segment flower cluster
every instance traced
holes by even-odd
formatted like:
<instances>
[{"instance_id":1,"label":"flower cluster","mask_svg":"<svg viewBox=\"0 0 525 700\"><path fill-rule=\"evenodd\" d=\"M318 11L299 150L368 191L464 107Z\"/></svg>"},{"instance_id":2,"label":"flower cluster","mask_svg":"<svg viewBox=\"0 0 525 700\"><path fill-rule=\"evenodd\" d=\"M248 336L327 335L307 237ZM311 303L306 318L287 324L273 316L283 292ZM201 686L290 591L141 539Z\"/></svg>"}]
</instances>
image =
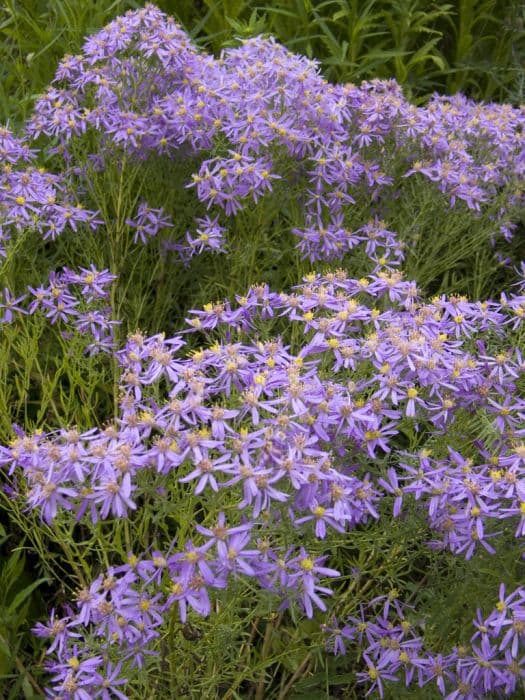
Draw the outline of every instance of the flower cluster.
<instances>
[{"instance_id":1,"label":"flower cluster","mask_svg":"<svg viewBox=\"0 0 525 700\"><path fill-rule=\"evenodd\" d=\"M60 140L57 152L70 164L74 142L92 131L99 136L99 151L89 157L102 170L106 160L116 161L122 152L142 161L157 155L182 164L190 156L200 164L188 184L201 204L202 215L196 218L197 235L190 234L187 242L192 253L220 249L220 230L216 216L231 216L275 189L295 191L300 205L299 219L293 228L303 254L313 260L339 258L354 246L366 221L355 226L354 203L374 206L382 217L400 197L414 196L408 180L423 178L453 206L460 200L475 214L487 213L506 238L513 234L516 207L523 202L524 112L508 105L480 105L461 96L432 98L426 106L416 107L407 101L395 81L372 81L359 86L330 84L320 76L316 62L293 54L272 39L253 38L223 52L218 59L197 49L179 25L151 5L126 14L86 41L81 55L64 57L50 88L38 101L27 130L28 138L46 137ZM5 194L10 217L28 223L35 207L47 204L55 177L32 172L29 196L17 185ZM143 222L141 214L130 222L136 242L152 235L158 222ZM45 218L46 236L54 236L63 229L65 212L60 207ZM9 169L13 158L30 155L27 147L8 139ZM69 223L78 222L81 212L78 207L66 205ZM213 226L208 219L203 233L202 218L209 209L217 211ZM90 168L71 168L83 182ZM40 180L50 181L40 194ZM85 211L82 220L93 221Z\"/></svg>"},{"instance_id":2,"label":"flower cluster","mask_svg":"<svg viewBox=\"0 0 525 700\"><path fill-rule=\"evenodd\" d=\"M77 271L65 267L61 272L53 272L49 275L48 284L35 287L28 286L28 292L16 298L12 294L8 288L4 289L3 300L0 304L0 308L3 312L2 323L12 323L18 314L42 314L52 324L60 323L65 329L61 332L65 338L74 333L93 338L85 350L91 355L101 352L112 353L116 348L112 329L120 322L111 318L112 310L107 305L110 293L110 288L117 277L106 270L97 270L93 264L87 268L81 268Z\"/></svg>"},{"instance_id":3,"label":"flower cluster","mask_svg":"<svg viewBox=\"0 0 525 700\"><path fill-rule=\"evenodd\" d=\"M214 253L226 253L226 245L225 236L226 228L220 225L218 215L213 220L208 216L204 217L195 219L196 231L193 233L189 231L186 232L185 243L178 243L168 240L163 241L163 253L165 254L169 251L177 253L178 259L187 267L193 257L207 251Z\"/></svg>"},{"instance_id":4,"label":"flower cluster","mask_svg":"<svg viewBox=\"0 0 525 700\"><path fill-rule=\"evenodd\" d=\"M146 202L142 202L139 206L136 215L134 219L127 219L126 223L134 232L134 244L139 241L143 244L147 243L148 237L154 237L161 229L172 226L170 221L161 208L157 209L150 207Z\"/></svg>"},{"instance_id":5,"label":"flower cluster","mask_svg":"<svg viewBox=\"0 0 525 700\"><path fill-rule=\"evenodd\" d=\"M148 557L139 558L131 554L126 565L114 567L78 592L75 609L70 608L66 617L58 618L53 613L47 625L39 623L34 630L35 635L52 640L48 652L55 652L56 660L47 664L49 672L53 675L51 692L55 698L107 698L109 690L123 700L127 697L118 688L128 682L121 674L124 663L129 670L143 667L146 655L151 654L152 642L159 637L159 629L172 608L178 610L181 621L186 622L188 608L202 615L209 615L211 608L209 591L224 589L230 580L240 574L253 578L265 589L285 596L284 607L294 600L301 602L309 618L313 616L313 604L325 611L325 606L318 594L331 592L318 584L319 577L338 576L339 572L323 566L323 558L312 558L303 547L296 551L289 550L284 559L261 541L256 549L249 549L251 523L230 527L221 512L216 525L210 529L198 527L207 540L199 547L188 541L183 551L163 554L156 550ZM107 660L106 652L118 650L119 660L116 664Z\"/></svg>"},{"instance_id":6,"label":"flower cluster","mask_svg":"<svg viewBox=\"0 0 525 700\"><path fill-rule=\"evenodd\" d=\"M359 615L350 617L342 627L334 619L330 625L324 625L324 630L329 635L328 644L335 654L345 654L347 643L354 643L363 649L362 657L367 669L356 674L358 683L369 683L368 695L375 691L383 698L385 681L399 682L403 676L407 687L416 684L421 688L431 683L435 684L439 693L448 700L475 700L479 698L509 696L521 688L525 677L525 658L522 654L525 640L525 592L521 586L506 597L504 584L500 587L498 604L485 619L479 609L473 623L476 629L468 645L459 645L446 655L432 652L426 647L418 624L414 619L414 610L398 600L398 591L373 600L367 605L361 605ZM373 614L377 607L381 608L380 614Z\"/></svg>"},{"instance_id":7,"label":"flower cluster","mask_svg":"<svg viewBox=\"0 0 525 700\"><path fill-rule=\"evenodd\" d=\"M496 553L489 540L497 536L494 528L501 519L512 518L515 523L515 537L523 537L525 530L525 442L517 440L511 443L496 444L490 456L484 448L478 464L471 458L465 458L458 452L450 448L448 460L432 460L426 452L421 455L417 468L401 464L407 474L399 475L391 468L387 487L401 499L401 494L411 494L425 502L428 513L428 521L434 531L442 538L431 545L437 548L448 547L452 552L465 554L467 560L472 557L477 547L481 545L491 554ZM523 424L525 413L518 410L517 414ZM516 437L525 435L525 430L515 431ZM525 408L522 400L517 408Z\"/></svg>"},{"instance_id":8,"label":"flower cluster","mask_svg":"<svg viewBox=\"0 0 525 700\"><path fill-rule=\"evenodd\" d=\"M235 307L218 303L194 314L187 331L216 334L220 339L184 358L184 334L174 337L132 335L117 356L121 365L121 414L116 424L82 433L63 429L51 434L20 435L1 452L4 469L25 475L27 504L51 524L61 509L94 523L107 517L127 518L148 495L144 472L154 473L158 490L174 481L197 496L235 491L240 515L230 529L221 515L217 526L195 526L202 543L185 542L184 550L156 557L164 562L159 573L150 563L124 570L122 581L152 585L147 600L161 601L161 577L168 574L171 593L165 605L177 604L183 620L188 606L202 616L210 612L210 592L226 587L228 576L254 577L263 589L270 589L287 605L296 600L310 617L314 606L326 609L320 595L331 592L317 578L337 574L304 551L280 551L271 544L276 525L290 523L319 540L379 517L378 501L393 496L395 516L410 493L427 505L430 526L443 535L441 545L470 557L479 543L492 552L488 522L500 518L514 518L517 537L523 535L525 456L520 442L524 404L514 393L525 366L518 350L492 354L477 337L491 338L499 346L505 325L515 324L514 306L522 291L508 297L504 305L442 296L424 304L415 285L393 271L355 280L341 272L310 276L291 294L275 294L263 285L251 288ZM434 461L427 450L420 451L416 469L410 466L396 442L401 428L409 426L427 445L435 436L452 429L457 417L483 411L499 438L493 446L478 446L487 458L480 466L451 448L446 458ZM117 618L131 619L128 597L117 587L111 615L99 613L108 598L97 598L102 579L97 579L92 594L99 603L88 616L83 606L60 631L76 644L87 638L77 625L87 625L93 635L145 650L147 639L118 631ZM253 344L248 336L284 319L289 337L297 325L302 339L297 351L281 337ZM63 661L54 667L61 689L86 682L95 671L90 662L73 670ZM113 659L117 664L130 659L126 650ZM237 334L236 343L223 336L224 332ZM160 626L163 602L155 619ZM132 598L140 608L141 592ZM501 393L507 396L502 412Z\"/></svg>"},{"instance_id":9,"label":"flower cluster","mask_svg":"<svg viewBox=\"0 0 525 700\"><path fill-rule=\"evenodd\" d=\"M68 177L54 174L37 165L37 152L28 147L26 138L15 138L9 130L3 127L0 131L0 151L3 163L0 179L0 255L6 258L6 246L16 233L28 229L36 229L42 236L44 240L53 240L67 228L76 231L81 224L95 230L101 222L96 212L88 210L78 201L79 195L76 190L68 186Z\"/></svg>"}]
</instances>

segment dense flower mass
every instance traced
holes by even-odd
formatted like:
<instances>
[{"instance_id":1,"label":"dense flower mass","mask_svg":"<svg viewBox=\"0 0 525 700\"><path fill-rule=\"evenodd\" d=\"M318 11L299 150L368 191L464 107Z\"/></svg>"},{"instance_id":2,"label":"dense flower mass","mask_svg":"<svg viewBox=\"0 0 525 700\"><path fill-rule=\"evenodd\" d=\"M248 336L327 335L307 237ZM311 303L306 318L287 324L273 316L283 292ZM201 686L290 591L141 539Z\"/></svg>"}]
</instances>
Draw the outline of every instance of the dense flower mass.
<instances>
[{"instance_id":1,"label":"dense flower mass","mask_svg":"<svg viewBox=\"0 0 525 700\"><path fill-rule=\"evenodd\" d=\"M106 236L111 240L109 265L61 266L39 285L15 292L6 285L0 301L3 326L37 318L58 328L66 339L85 337L83 351L112 361L115 415L88 428L59 426L52 431L15 426L12 442L0 448L0 465L10 481L9 493L50 530L66 523L74 531L95 533L98 551L103 526L125 524L126 563L105 556L105 570L74 572L81 587L74 602L33 629L48 641L49 696L69 700L121 697L158 651L168 625L218 611L226 589L242 584L289 615L326 613L328 645L338 655L355 646L366 667L355 678L382 696L385 682L435 683L440 694L452 700L510 695L524 684L525 592L521 587L507 595L503 583L493 612L479 612L469 646L437 651L426 642L425 631L399 593L356 602L355 614L337 622L337 585L347 573L333 562L337 543L377 523L414 513L425 522L428 551L459 554L466 563L504 547L518 552L525 530L525 358L522 339L525 316L525 269L517 270L520 282L497 301L441 293L429 299L402 270L415 238L390 229L391 213L423 185L446 212L469 211L473 221L489 220L495 248L514 233L523 199L525 111L506 105L479 105L461 96L433 98L425 107L411 106L394 81L332 86L320 76L316 63L259 36L214 57L198 50L178 24L149 5L118 19L87 40L80 55L65 57L21 138L0 130L0 252L7 268L26 231L39 233L48 250L70 235ZM244 295L189 310L184 327L172 336L134 332L121 344L114 330L123 323L116 252L144 252L158 240L163 266L170 251L187 267L196 255L228 252L228 226L262 199L276 197L301 256L312 263L362 255L368 274L355 278L342 269L307 275L298 286L282 292L265 283L251 285ZM96 204L96 176L115 166L120 174L152 162L192 166L175 199L192 212L195 228L188 231L144 178L124 211L124 175L110 208ZM132 542L127 527L154 512L159 498L173 509L173 530L157 528L148 548ZM185 501L193 508L187 518L178 512ZM97 148L82 155L82 142Z\"/></svg>"},{"instance_id":2,"label":"dense flower mass","mask_svg":"<svg viewBox=\"0 0 525 700\"><path fill-rule=\"evenodd\" d=\"M38 101L24 137L19 140L3 129L1 147L6 163L0 186L5 241L13 230L34 224L45 238L55 239L67 226L75 230L81 222L97 228L103 221L96 211L84 210L77 193L89 191L90 176L111 161L160 157L180 163L190 158L196 169L187 183L200 204L194 232L172 243L185 259L206 249L221 251L225 220L278 187L292 187L301 206L293 231L302 254L312 260L339 258L368 233L366 220L355 226L354 206L358 201L386 213L399 197L414 195L408 180L425 179L444 195L451 207L462 201L475 214L488 216L507 239L513 235L516 208L523 202L524 109L501 105L479 105L461 96L433 98L425 107L415 107L406 100L396 82L374 81L357 85L331 85L320 76L316 62L293 54L271 39L253 38L223 52L219 59L198 50L179 25L150 5L118 19L85 43L82 54L64 58L48 91ZM142 203L134 219L126 220L136 242L144 243L162 227L170 226L168 213ZM45 137L54 144L43 149L59 156L65 167L59 176L33 166L36 153L28 144ZM76 143L94 134L100 146L84 163L76 161Z\"/></svg>"},{"instance_id":3,"label":"dense flower mass","mask_svg":"<svg viewBox=\"0 0 525 700\"><path fill-rule=\"evenodd\" d=\"M519 690L525 677L524 659L519 650L523 643L523 624L525 592L521 587L505 597L505 587L501 586L498 603L485 619L478 609L478 619L472 622L476 629L471 638L471 647L459 645L446 654L436 654L426 648L420 632L410 619L411 609L396 598L399 592L394 591L361 607L360 614L348 619L344 625L338 625L337 620L325 626L329 646L335 654L347 653L346 645L356 643L365 648L362 655L367 669L357 674L358 682L370 684L367 695L375 691L382 697L385 681L398 681L403 677L407 686L417 684L420 688L431 683L436 685L440 694L450 700L508 696Z\"/></svg>"},{"instance_id":4,"label":"dense flower mass","mask_svg":"<svg viewBox=\"0 0 525 700\"><path fill-rule=\"evenodd\" d=\"M481 338L493 336L495 343L515 321L514 307L521 290L503 305L442 296L427 304L419 298L416 286L396 273L376 274L356 281L339 272L312 276L290 294L275 294L264 286L255 287L233 307L224 305L194 312L188 327L192 332L213 329L219 339L184 358L184 334L174 337L132 335L118 356L121 367L121 413L117 422L102 430L61 430L54 434L19 435L1 458L9 473L24 473L27 503L50 524L64 508L81 521L127 517L147 495L146 471L156 473L157 488L173 478L197 495L235 489L240 514L231 527L221 513L216 527L197 526L194 540L144 559L131 556L130 563L107 573L111 585L104 587L102 575L80 597L77 610L60 622L60 643L54 637L53 650L60 649L60 662L50 667L62 692L76 685L95 690L93 657L100 668L103 658L83 647L87 663L72 669L67 658L88 632L120 649L117 663L141 664L144 650L158 635L164 612L176 604L183 622L189 608L202 615L210 614L212 592L226 588L231 577L247 576L279 597L285 607L296 601L309 617L326 607L321 596L331 593L319 578L339 575L303 549L282 552L270 544L275 523L289 523L323 540L329 531L347 532L379 515L379 501L394 495L394 516L400 516L405 498L420 500L436 538L429 546L444 547L469 559L480 546L493 553L500 522L511 518L516 538L523 535L525 403L515 387L525 369L519 349L491 355ZM395 447L400 430L408 425L427 442L451 428L458 417L483 412L492 423L493 443L478 443L476 461L452 448L435 459L427 448L412 456ZM298 326L302 340L298 351L282 337L252 344L250 335L268 325L272 316L288 319L287 336ZM381 678L391 679L402 664L396 656L368 652L370 668L386 670L368 676L380 687ZM421 642L402 642L417 660L419 682L432 677L421 656ZM491 687L515 687L498 673ZM39 634L51 635L49 627L39 627ZM445 668L458 665L451 656ZM227 338L238 330L235 342Z\"/></svg>"}]
</instances>

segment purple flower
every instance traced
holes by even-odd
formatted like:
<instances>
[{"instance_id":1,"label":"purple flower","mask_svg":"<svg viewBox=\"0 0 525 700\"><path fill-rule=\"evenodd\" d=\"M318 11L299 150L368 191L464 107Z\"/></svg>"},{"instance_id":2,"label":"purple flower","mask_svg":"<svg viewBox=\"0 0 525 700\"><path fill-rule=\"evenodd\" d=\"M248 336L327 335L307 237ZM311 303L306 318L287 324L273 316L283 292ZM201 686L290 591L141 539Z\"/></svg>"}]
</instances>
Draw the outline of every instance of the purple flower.
<instances>
[{"instance_id":1,"label":"purple flower","mask_svg":"<svg viewBox=\"0 0 525 700\"><path fill-rule=\"evenodd\" d=\"M217 558L219 569L229 572L231 571L244 574L250 576L255 576L255 571L249 561L259 557L259 551L247 548L251 541L251 533L244 531L230 535L226 541L219 539L216 544L217 546Z\"/></svg>"},{"instance_id":2,"label":"purple flower","mask_svg":"<svg viewBox=\"0 0 525 700\"><path fill-rule=\"evenodd\" d=\"M390 660L386 657L382 658L378 661L374 661L364 652L363 657L368 669L364 672L356 672L357 683L371 683L370 687L365 696L366 697L375 691L379 693L379 697L384 698L384 690L383 681L399 681L398 676L390 671Z\"/></svg>"},{"instance_id":3,"label":"purple flower","mask_svg":"<svg viewBox=\"0 0 525 700\"><path fill-rule=\"evenodd\" d=\"M15 298L7 288L4 288L3 294L4 296L4 301L0 303L0 309L4 309L4 314L0 322L5 323L11 323L13 319L13 312L17 312L23 314L29 313L19 305L26 299L27 295L23 295L17 298Z\"/></svg>"},{"instance_id":4,"label":"purple flower","mask_svg":"<svg viewBox=\"0 0 525 700\"><path fill-rule=\"evenodd\" d=\"M332 591L325 587L318 585L318 580L320 576L335 577L340 577L340 572L322 565L326 557L321 557L316 559L312 559L303 547L301 548L299 554L287 563L290 571L290 576L287 584L288 588L297 589L299 599L305 610L307 617L313 617L313 603L320 609L326 611L326 606L319 596L320 592L331 596Z\"/></svg>"},{"instance_id":5,"label":"purple flower","mask_svg":"<svg viewBox=\"0 0 525 700\"><path fill-rule=\"evenodd\" d=\"M94 488L94 493L91 500L100 506L100 518L105 519L110 513L117 517L125 517L129 510L136 510L136 505L131 499L131 493L136 487L132 485L130 472L125 472L120 479L116 476L107 478Z\"/></svg>"},{"instance_id":6,"label":"purple flower","mask_svg":"<svg viewBox=\"0 0 525 700\"><path fill-rule=\"evenodd\" d=\"M111 700L115 697L121 700L127 700L128 696L123 693L117 688L128 684L128 680L120 677L122 669L122 662L119 662L113 666L112 662L108 662L104 673L94 672L91 681L95 689L99 687L93 697L103 700Z\"/></svg>"}]
</instances>

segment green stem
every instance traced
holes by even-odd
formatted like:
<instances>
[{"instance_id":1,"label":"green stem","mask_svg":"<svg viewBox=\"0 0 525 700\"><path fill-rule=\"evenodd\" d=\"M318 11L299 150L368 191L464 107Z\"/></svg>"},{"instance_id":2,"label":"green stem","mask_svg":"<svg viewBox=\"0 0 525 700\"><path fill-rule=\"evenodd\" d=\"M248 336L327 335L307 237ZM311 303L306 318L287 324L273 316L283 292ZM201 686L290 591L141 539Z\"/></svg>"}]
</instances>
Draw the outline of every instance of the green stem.
<instances>
[{"instance_id":1,"label":"green stem","mask_svg":"<svg viewBox=\"0 0 525 700\"><path fill-rule=\"evenodd\" d=\"M267 622L261 655L261 661L263 662L267 659L269 651L271 647L273 633L278 627L282 618L282 614L277 617ZM265 665L263 665L260 678L258 682L255 695L253 700L264 700L265 686Z\"/></svg>"},{"instance_id":2,"label":"green stem","mask_svg":"<svg viewBox=\"0 0 525 700\"><path fill-rule=\"evenodd\" d=\"M299 666L292 675L282 691L279 693L278 700L285 700L289 692L291 691L294 684L307 670L311 660L311 654L312 653L308 652Z\"/></svg>"}]
</instances>

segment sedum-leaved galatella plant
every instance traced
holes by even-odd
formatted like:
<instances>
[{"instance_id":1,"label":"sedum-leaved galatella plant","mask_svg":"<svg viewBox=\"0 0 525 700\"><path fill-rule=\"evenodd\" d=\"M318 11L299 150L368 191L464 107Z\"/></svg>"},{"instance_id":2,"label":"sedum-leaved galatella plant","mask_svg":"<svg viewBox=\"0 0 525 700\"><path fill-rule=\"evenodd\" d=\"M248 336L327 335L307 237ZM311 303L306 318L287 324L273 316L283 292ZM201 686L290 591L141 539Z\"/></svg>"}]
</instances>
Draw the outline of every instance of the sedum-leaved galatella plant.
<instances>
[{"instance_id":1,"label":"sedum-leaved galatella plant","mask_svg":"<svg viewBox=\"0 0 525 700\"><path fill-rule=\"evenodd\" d=\"M4 328L38 317L68 340L80 337L85 357L101 356L100 373L116 410L90 425L14 426L12 440L0 448L5 494L23 517L39 524L70 566L68 585L78 586L74 598L33 631L47 641L48 696L68 700L130 696L146 674L177 658L164 642L173 639L175 625L216 615L228 608L230 591L241 591L246 608L261 606L284 617L313 620L330 649L341 655L352 649L362 664L354 679L383 696L388 683L403 680L409 688L434 683L439 694L450 699L508 696L524 686L525 590L517 585L510 593L493 573L499 596L492 611L478 609L467 644L437 649L404 590L366 596L368 587L354 580L353 597L345 593L344 551L360 533L388 531L393 521L422 522L420 548L441 556L455 555L474 567L481 557L506 552L518 572L525 526L524 269L516 269L518 284L495 300L476 301L455 293L427 294L451 260L423 261L436 220L460 235L451 263L491 247L501 261L519 221L524 163L523 108L477 104L461 96L434 98L424 107L411 106L393 80L333 86L321 77L315 63L259 36L214 57L198 50L180 27L151 5L119 18L86 41L81 55L65 57L21 136L1 130L0 214L5 276L12 282L17 253L32 235L48 268L38 283L4 290L0 305ZM196 304L198 275L183 303L186 321L172 334L135 330L145 311L132 311L133 281L149 247L174 278L209 254L231 256L243 216L266 210L288 256L311 266L335 262L341 269L310 272L285 292L254 280L223 301ZM98 259L70 261L82 242L95 238ZM425 193L428 210L404 229L399 213L421 205ZM159 189L151 174L162 170L171 189Z\"/></svg>"}]
</instances>

